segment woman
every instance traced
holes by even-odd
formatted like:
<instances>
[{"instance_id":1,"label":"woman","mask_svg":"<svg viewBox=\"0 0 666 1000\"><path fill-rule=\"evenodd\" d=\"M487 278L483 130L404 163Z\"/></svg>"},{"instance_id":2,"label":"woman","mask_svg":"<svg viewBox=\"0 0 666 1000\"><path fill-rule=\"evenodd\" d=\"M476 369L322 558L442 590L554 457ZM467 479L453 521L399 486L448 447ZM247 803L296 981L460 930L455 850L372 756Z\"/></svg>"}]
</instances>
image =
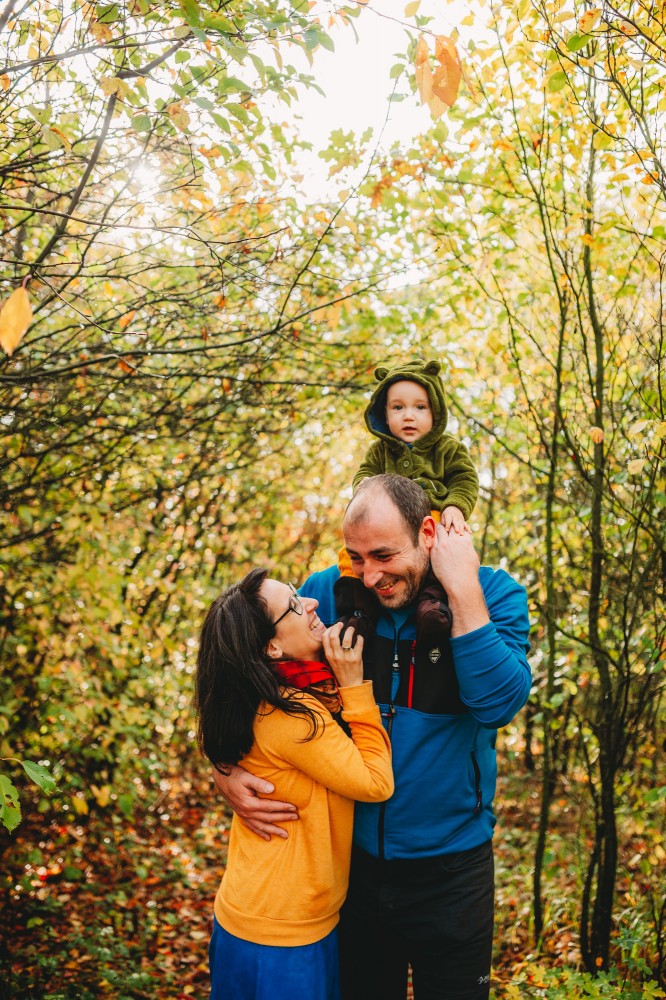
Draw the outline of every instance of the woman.
<instances>
[{"instance_id":1,"label":"woman","mask_svg":"<svg viewBox=\"0 0 666 1000\"><path fill-rule=\"evenodd\" d=\"M390 748L369 683L363 681L362 637L351 647L352 630L348 629L340 642L340 623L327 631L316 614L317 600L299 597L293 589L268 577L265 570L256 569L219 597L209 609L202 629L196 683L199 747L219 771L242 760L244 767L275 784L282 798L299 806L299 821L290 825L289 837L263 841L234 817L231 829L227 868L215 901L215 918L210 950L212 1000L336 1000L339 996L336 925L348 882L354 800L381 801L393 794ZM350 740L323 702L336 709L339 697ZM330 667L321 662L322 644Z\"/></svg>"}]
</instances>

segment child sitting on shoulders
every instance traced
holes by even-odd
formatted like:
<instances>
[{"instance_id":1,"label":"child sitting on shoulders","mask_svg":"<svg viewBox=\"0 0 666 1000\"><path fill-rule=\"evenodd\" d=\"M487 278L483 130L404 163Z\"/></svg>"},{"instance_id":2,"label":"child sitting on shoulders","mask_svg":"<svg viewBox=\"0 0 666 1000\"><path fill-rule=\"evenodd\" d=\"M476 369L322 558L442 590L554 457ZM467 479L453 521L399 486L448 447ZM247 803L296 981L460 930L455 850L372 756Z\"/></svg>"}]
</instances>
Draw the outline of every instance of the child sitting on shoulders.
<instances>
[{"instance_id":1,"label":"child sitting on shoulders","mask_svg":"<svg viewBox=\"0 0 666 1000\"><path fill-rule=\"evenodd\" d=\"M379 383L365 411L366 425L375 438L353 480L353 489L365 478L384 473L395 473L414 480L428 493L433 516L448 530L452 528L459 534L470 530L467 523L478 497L478 476L465 445L445 430L448 416L439 362L418 360L391 368L380 366L374 372ZM378 603L374 594L354 575L346 550L342 548L339 558L340 577L335 586L336 605L339 618L367 637L373 631L378 612ZM451 630L451 617L446 593L430 571L417 600L417 642L431 645Z\"/></svg>"}]
</instances>

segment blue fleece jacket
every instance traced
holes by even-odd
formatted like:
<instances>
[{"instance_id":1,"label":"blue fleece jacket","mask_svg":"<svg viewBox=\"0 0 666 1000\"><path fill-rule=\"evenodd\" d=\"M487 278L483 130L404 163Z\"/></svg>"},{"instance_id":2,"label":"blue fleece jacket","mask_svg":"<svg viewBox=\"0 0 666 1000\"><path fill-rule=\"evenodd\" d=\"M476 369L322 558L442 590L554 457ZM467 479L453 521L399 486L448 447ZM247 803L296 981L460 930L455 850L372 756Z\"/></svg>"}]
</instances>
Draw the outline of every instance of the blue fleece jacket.
<instances>
[{"instance_id":1,"label":"blue fleece jacket","mask_svg":"<svg viewBox=\"0 0 666 1000\"><path fill-rule=\"evenodd\" d=\"M433 856L469 849L491 839L495 822L493 803L496 781L496 729L508 723L526 702L531 687L531 671L527 660L529 624L525 590L504 571L481 566L479 576L491 622L465 635L444 639L432 650L417 649L414 607L396 615L384 610L364 655L366 677L373 680L375 694L392 742L395 793L386 804L356 804L354 842L373 856L390 859ZM319 601L319 617L329 625L336 620L333 586L339 574L336 566L308 577L300 592Z\"/></svg>"}]
</instances>

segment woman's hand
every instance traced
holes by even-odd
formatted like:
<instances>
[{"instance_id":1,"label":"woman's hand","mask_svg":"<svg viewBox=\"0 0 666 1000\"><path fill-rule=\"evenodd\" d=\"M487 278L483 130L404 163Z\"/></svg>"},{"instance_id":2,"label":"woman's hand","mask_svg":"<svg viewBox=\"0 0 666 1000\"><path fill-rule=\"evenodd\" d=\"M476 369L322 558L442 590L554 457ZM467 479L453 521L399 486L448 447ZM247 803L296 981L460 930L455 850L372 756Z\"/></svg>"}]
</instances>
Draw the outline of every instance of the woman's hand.
<instances>
[{"instance_id":1,"label":"woman's hand","mask_svg":"<svg viewBox=\"0 0 666 1000\"><path fill-rule=\"evenodd\" d=\"M354 629L350 627L345 630L344 636L340 637L344 625L341 621L326 630L323 637L323 646L327 661L334 673L339 686L344 687L358 686L363 683L363 668L362 653L364 641L362 635L358 634L355 645L351 646L354 635Z\"/></svg>"}]
</instances>

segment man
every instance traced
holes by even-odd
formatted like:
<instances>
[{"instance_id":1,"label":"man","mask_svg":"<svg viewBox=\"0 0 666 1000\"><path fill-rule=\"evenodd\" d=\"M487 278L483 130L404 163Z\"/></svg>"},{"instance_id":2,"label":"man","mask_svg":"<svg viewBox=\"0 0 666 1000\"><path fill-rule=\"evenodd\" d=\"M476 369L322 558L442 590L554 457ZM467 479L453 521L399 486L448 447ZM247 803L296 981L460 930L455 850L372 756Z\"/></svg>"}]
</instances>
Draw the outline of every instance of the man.
<instances>
[{"instance_id":1,"label":"man","mask_svg":"<svg viewBox=\"0 0 666 1000\"><path fill-rule=\"evenodd\" d=\"M350 888L339 926L344 1000L401 1000L405 999L408 965L412 967L415 1000L485 1000L489 993L493 919L492 802L496 779L495 730L509 722L526 701L532 680L527 659L529 625L525 591L508 574L481 566L469 535L448 532L432 518L426 496L416 483L396 475L381 475L362 481L349 505L343 523L345 542L355 572L383 606L374 639L368 643L363 660L392 741L395 793L386 804L356 804ZM274 824L298 817L290 804L252 797L274 790L236 768L219 786L239 814L261 836L287 835ZM430 565L447 594L453 622L450 634L430 648L417 648L414 615L416 597ZM333 590L337 568L311 575L301 593L318 599L321 620L335 621Z\"/></svg>"}]
</instances>

